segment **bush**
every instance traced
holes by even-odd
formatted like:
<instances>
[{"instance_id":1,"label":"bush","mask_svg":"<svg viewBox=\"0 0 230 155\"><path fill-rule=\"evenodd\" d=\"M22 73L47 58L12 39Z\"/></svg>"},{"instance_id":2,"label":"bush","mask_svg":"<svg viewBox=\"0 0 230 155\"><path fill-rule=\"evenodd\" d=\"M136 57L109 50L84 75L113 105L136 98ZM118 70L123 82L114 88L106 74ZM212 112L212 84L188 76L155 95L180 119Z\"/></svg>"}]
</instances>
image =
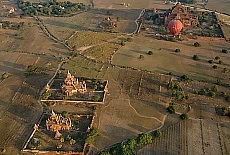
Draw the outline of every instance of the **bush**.
<instances>
[{"instance_id":1,"label":"bush","mask_svg":"<svg viewBox=\"0 0 230 155\"><path fill-rule=\"evenodd\" d=\"M171 113L175 113L175 106L171 105L173 106L169 106L167 109L168 112Z\"/></svg>"},{"instance_id":2,"label":"bush","mask_svg":"<svg viewBox=\"0 0 230 155\"><path fill-rule=\"evenodd\" d=\"M201 46L199 42L195 42L194 45L196 47L200 47Z\"/></svg>"},{"instance_id":3,"label":"bush","mask_svg":"<svg viewBox=\"0 0 230 155\"><path fill-rule=\"evenodd\" d=\"M152 51L148 51L148 55L152 55L154 53Z\"/></svg>"},{"instance_id":4,"label":"bush","mask_svg":"<svg viewBox=\"0 0 230 155\"><path fill-rule=\"evenodd\" d=\"M95 95L93 96L92 97L92 101L97 102L99 101L100 97L99 95Z\"/></svg>"},{"instance_id":5,"label":"bush","mask_svg":"<svg viewBox=\"0 0 230 155\"><path fill-rule=\"evenodd\" d=\"M143 59L144 57L145 56L141 55L140 54L139 59Z\"/></svg>"},{"instance_id":6,"label":"bush","mask_svg":"<svg viewBox=\"0 0 230 155\"><path fill-rule=\"evenodd\" d=\"M61 113L64 118L68 118L69 116L68 112L66 111L64 111Z\"/></svg>"},{"instance_id":7,"label":"bush","mask_svg":"<svg viewBox=\"0 0 230 155\"><path fill-rule=\"evenodd\" d=\"M5 79L9 77L9 73L7 72L6 72L2 74L2 79Z\"/></svg>"},{"instance_id":8,"label":"bush","mask_svg":"<svg viewBox=\"0 0 230 155\"><path fill-rule=\"evenodd\" d=\"M102 151L104 152L100 152L99 155L110 155L110 153L106 151Z\"/></svg>"},{"instance_id":9,"label":"bush","mask_svg":"<svg viewBox=\"0 0 230 155\"><path fill-rule=\"evenodd\" d=\"M223 64L223 61L219 60L219 64Z\"/></svg>"},{"instance_id":10,"label":"bush","mask_svg":"<svg viewBox=\"0 0 230 155\"><path fill-rule=\"evenodd\" d=\"M189 77L187 75L183 75L182 74L181 79L185 80L189 80Z\"/></svg>"},{"instance_id":11,"label":"bush","mask_svg":"<svg viewBox=\"0 0 230 155\"><path fill-rule=\"evenodd\" d=\"M221 96L224 96L225 97L227 93L225 92L221 92Z\"/></svg>"},{"instance_id":12,"label":"bush","mask_svg":"<svg viewBox=\"0 0 230 155\"><path fill-rule=\"evenodd\" d=\"M70 145L74 145L76 142L76 140L72 139L69 141Z\"/></svg>"},{"instance_id":13,"label":"bush","mask_svg":"<svg viewBox=\"0 0 230 155\"><path fill-rule=\"evenodd\" d=\"M230 101L230 96L225 97L226 100L229 101Z\"/></svg>"},{"instance_id":14,"label":"bush","mask_svg":"<svg viewBox=\"0 0 230 155\"><path fill-rule=\"evenodd\" d=\"M198 55L194 55L193 58L193 60L199 60L199 59Z\"/></svg>"},{"instance_id":15,"label":"bush","mask_svg":"<svg viewBox=\"0 0 230 155\"><path fill-rule=\"evenodd\" d=\"M208 95L211 97L215 97L216 93L212 91L209 91Z\"/></svg>"},{"instance_id":16,"label":"bush","mask_svg":"<svg viewBox=\"0 0 230 155\"><path fill-rule=\"evenodd\" d=\"M215 62L212 60L208 60L209 63L212 64Z\"/></svg>"},{"instance_id":17,"label":"bush","mask_svg":"<svg viewBox=\"0 0 230 155\"><path fill-rule=\"evenodd\" d=\"M226 49L222 49L222 53L223 53L227 54L228 52L228 50Z\"/></svg>"},{"instance_id":18,"label":"bush","mask_svg":"<svg viewBox=\"0 0 230 155\"><path fill-rule=\"evenodd\" d=\"M180 52L180 49L176 49L175 52Z\"/></svg>"},{"instance_id":19,"label":"bush","mask_svg":"<svg viewBox=\"0 0 230 155\"><path fill-rule=\"evenodd\" d=\"M221 57L217 56L216 55L215 60L219 60L220 58Z\"/></svg>"},{"instance_id":20,"label":"bush","mask_svg":"<svg viewBox=\"0 0 230 155\"><path fill-rule=\"evenodd\" d=\"M217 65L213 65L213 69L217 69L219 67Z\"/></svg>"},{"instance_id":21,"label":"bush","mask_svg":"<svg viewBox=\"0 0 230 155\"><path fill-rule=\"evenodd\" d=\"M181 114L180 117L182 120L185 120L189 118L190 117L186 114Z\"/></svg>"},{"instance_id":22,"label":"bush","mask_svg":"<svg viewBox=\"0 0 230 155\"><path fill-rule=\"evenodd\" d=\"M94 141L94 137L90 136L86 138L85 143L90 144L92 144Z\"/></svg>"},{"instance_id":23,"label":"bush","mask_svg":"<svg viewBox=\"0 0 230 155\"><path fill-rule=\"evenodd\" d=\"M123 41L121 41L121 46L124 46L125 44L125 42Z\"/></svg>"},{"instance_id":24,"label":"bush","mask_svg":"<svg viewBox=\"0 0 230 155\"><path fill-rule=\"evenodd\" d=\"M128 37L130 38L127 38L128 43L129 42L132 42L132 38Z\"/></svg>"},{"instance_id":25,"label":"bush","mask_svg":"<svg viewBox=\"0 0 230 155\"><path fill-rule=\"evenodd\" d=\"M198 93L198 95L205 95L206 94L206 90L205 89L201 89Z\"/></svg>"},{"instance_id":26,"label":"bush","mask_svg":"<svg viewBox=\"0 0 230 155\"><path fill-rule=\"evenodd\" d=\"M217 92L218 91L218 87L215 85L211 87L211 89L213 92Z\"/></svg>"},{"instance_id":27,"label":"bush","mask_svg":"<svg viewBox=\"0 0 230 155\"><path fill-rule=\"evenodd\" d=\"M119 22L123 19L121 17L117 17L117 21Z\"/></svg>"},{"instance_id":28,"label":"bush","mask_svg":"<svg viewBox=\"0 0 230 155\"><path fill-rule=\"evenodd\" d=\"M47 100L51 95L51 94L48 90L46 93L45 91L42 95L42 99L44 100Z\"/></svg>"},{"instance_id":29,"label":"bush","mask_svg":"<svg viewBox=\"0 0 230 155\"><path fill-rule=\"evenodd\" d=\"M157 130L154 132L154 136L157 137L157 138L162 136L162 132L159 130Z\"/></svg>"}]
</instances>

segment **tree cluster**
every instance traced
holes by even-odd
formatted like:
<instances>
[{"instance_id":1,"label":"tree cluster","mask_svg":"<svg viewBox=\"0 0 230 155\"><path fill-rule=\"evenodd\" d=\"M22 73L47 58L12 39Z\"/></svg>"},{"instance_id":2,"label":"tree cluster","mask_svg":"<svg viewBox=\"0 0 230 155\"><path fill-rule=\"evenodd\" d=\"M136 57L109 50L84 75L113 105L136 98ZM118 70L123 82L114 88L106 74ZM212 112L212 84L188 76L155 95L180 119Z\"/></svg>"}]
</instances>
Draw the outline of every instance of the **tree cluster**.
<instances>
[{"instance_id":1,"label":"tree cluster","mask_svg":"<svg viewBox=\"0 0 230 155\"><path fill-rule=\"evenodd\" d=\"M152 136L148 134L142 133L141 134L140 133L136 139L129 139L125 142L123 142L116 146L112 148L108 151L104 151L99 154L100 155L135 155L137 154L136 149L137 146L140 146L150 144L152 143Z\"/></svg>"},{"instance_id":2,"label":"tree cluster","mask_svg":"<svg viewBox=\"0 0 230 155\"><path fill-rule=\"evenodd\" d=\"M24 22L19 22L19 23L7 21L2 21L2 28L7 29L17 30L21 30L24 29Z\"/></svg>"},{"instance_id":3,"label":"tree cluster","mask_svg":"<svg viewBox=\"0 0 230 155\"><path fill-rule=\"evenodd\" d=\"M211 97L215 97L216 95L216 91L217 93L218 89L216 85L215 85L210 88L205 88L201 89L198 93L200 95L206 95Z\"/></svg>"},{"instance_id":4,"label":"tree cluster","mask_svg":"<svg viewBox=\"0 0 230 155\"><path fill-rule=\"evenodd\" d=\"M85 9L85 4L81 3L73 3L69 1L58 2L54 1L46 2L38 2L40 3L34 2L26 2L23 0L19 0L18 7L23 11L25 15L59 15L70 14L79 10L84 9Z\"/></svg>"},{"instance_id":5,"label":"tree cluster","mask_svg":"<svg viewBox=\"0 0 230 155\"><path fill-rule=\"evenodd\" d=\"M85 141L86 143L91 144L94 142L94 138L98 135L98 129L94 127L93 126L90 130L90 132L89 132Z\"/></svg>"},{"instance_id":6,"label":"tree cluster","mask_svg":"<svg viewBox=\"0 0 230 155\"><path fill-rule=\"evenodd\" d=\"M179 1L173 0L175 2L179 2L191 4L195 4L196 2L196 0L177 0Z\"/></svg>"}]
</instances>

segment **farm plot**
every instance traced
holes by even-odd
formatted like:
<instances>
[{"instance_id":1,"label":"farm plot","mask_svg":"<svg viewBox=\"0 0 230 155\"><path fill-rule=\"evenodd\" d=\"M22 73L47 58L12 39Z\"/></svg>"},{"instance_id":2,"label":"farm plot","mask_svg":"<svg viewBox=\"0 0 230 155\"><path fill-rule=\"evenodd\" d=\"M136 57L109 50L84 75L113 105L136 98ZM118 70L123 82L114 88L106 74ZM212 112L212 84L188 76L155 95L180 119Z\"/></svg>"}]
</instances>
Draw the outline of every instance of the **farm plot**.
<instances>
[{"instance_id":1,"label":"farm plot","mask_svg":"<svg viewBox=\"0 0 230 155\"><path fill-rule=\"evenodd\" d=\"M228 43L224 41L214 41L194 40L190 40L179 42L174 42L158 40L154 40L148 37L138 36L133 38L133 42L130 43L124 46L116 52L112 59L112 63L118 65L132 67L145 70L161 73L167 73L171 71L177 75L181 75L186 74L193 79L210 81L214 82L217 78L221 78L223 80L227 80L228 77L223 71L224 68L229 68L229 59L230 55L228 54L220 53L223 48L229 49ZM196 54L197 54L201 60L195 61L191 58ZM217 60L213 59L217 56L219 56L221 61L225 63L219 64ZM198 41L201 45L201 47L194 47L193 44ZM176 54L175 50L176 48L180 48L181 52ZM215 64L208 63L208 60L213 60ZM148 55L147 52L152 51L154 55ZM218 66L216 70L212 68L214 64ZM142 55L142 58L139 56Z\"/></svg>"},{"instance_id":2,"label":"farm plot","mask_svg":"<svg viewBox=\"0 0 230 155\"><path fill-rule=\"evenodd\" d=\"M181 154L185 155L190 154L200 154L207 153L212 155L221 154L222 152L220 143L219 139L219 135L217 125L217 123L213 121L201 120L189 120L185 121L182 121L174 125L170 126L162 132L162 137L153 139L153 144L145 146L145 147L140 150L139 150L138 154L142 155L175 154Z\"/></svg>"},{"instance_id":3,"label":"farm plot","mask_svg":"<svg viewBox=\"0 0 230 155\"><path fill-rule=\"evenodd\" d=\"M218 127L220 134L220 142L221 140L223 154L229 154L230 152L230 146L229 148L230 144L230 136L229 132L230 126L229 121L227 124L227 122L225 123L220 123L219 122Z\"/></svg>"},{"instance_id":4,"label":"farm plot","mask_svg":"<svg viewBox=\"0 0 230 155\"><path fill-rule=\"evenodd\" d=\"M69 54L67 48L62 45L58 43L56 43L45 35L37 24L35 26L35 21L30 18L24 18L26 19L21 20L25 22L23 28L20 30L7 30L3 29L2 34L3 32L3 36L0 37L1 40L0 49L5 51L12 52L16 51L20 52L36 54L43 54L55 56L63 55L67 55ZM9 20L9 22L12 22L11 18L7 19L5 18L4 20ZM18 21L19 23L19 18ZM4 39L7 38L6 40Z\"/></svg>"},{"instance_id":5,"label":"farm plot","mask_svg":"<svg viewBox=\"0 0 230 155\"><path fill-rule=\"evenodd\" d=\"M153 74L140 71L137 70L121 69L120 72L118 81L119 80L124 91L130 95L130 96L135 98L141 100L152 102L160 102L160 100L164 101L163 105L168 102L170 102L166 99L172 97L167 94L167 87L166 87L170 78L170 77L165 75Z\"/></svg>"}]
</instances>

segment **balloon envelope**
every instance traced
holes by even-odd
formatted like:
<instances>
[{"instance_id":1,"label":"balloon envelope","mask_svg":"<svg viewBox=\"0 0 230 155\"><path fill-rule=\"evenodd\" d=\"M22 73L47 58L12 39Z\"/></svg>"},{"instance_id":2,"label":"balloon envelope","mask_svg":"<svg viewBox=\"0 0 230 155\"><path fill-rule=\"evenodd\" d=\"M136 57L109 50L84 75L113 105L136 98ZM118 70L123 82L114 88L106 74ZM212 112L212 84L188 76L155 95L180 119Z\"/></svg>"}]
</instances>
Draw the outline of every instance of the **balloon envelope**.
<instances>
[{"instance_id":1,"label":"balloon envelope","mask_svg":"<svg viewBox=\"0 0 230 155\"><path fill-rule=\"evenodd\" d=\"M168 24L168 28L172 35L176 35L180 32L183 27L183 25L180 20L171 20Z\"/></svg>"}]
</instances>

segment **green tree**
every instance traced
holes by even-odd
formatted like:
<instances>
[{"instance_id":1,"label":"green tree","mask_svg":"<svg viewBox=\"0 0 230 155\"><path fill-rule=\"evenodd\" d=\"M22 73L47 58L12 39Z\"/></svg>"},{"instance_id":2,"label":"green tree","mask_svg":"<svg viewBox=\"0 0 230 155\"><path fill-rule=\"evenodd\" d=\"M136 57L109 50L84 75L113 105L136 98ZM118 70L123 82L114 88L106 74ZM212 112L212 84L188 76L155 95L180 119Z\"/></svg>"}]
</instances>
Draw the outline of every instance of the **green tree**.
<instances>
[{"instance_id":1,"label":"green tree","mask_svg":"<svg viewBox=\"0 0 230 155\"><path fill-rule=\"evenodd\" d=\"M182 120L185 120L189 118L190 117L186 114L181 114L180 117Z\"/></svg>"},{"instance_id":2,"label":"green tree","mask_svg":"<svg viewBox=\"0 0 230 155\"><path fill-rule=\"evenodd\" d=\"M209 91L208 95L211 97L215 97L216 95L216 93L212 91Z\"/></svg>"},{"instance_id":3,"label":"green tree","mask_svg":"<svg viewBox=\"0 0 230 155\"><path fill-rule=\"evenodd\" d=\"M212 64L215 62L212 60L208 60L209 63Z\"/></svg>"},{"instance_id":4,"label":"green tree","mask_svg":"<svg viewBox=\"0 0 230 155\"><path fill-rule=\"evenodd\" d=\"M107 151L102 151L104 152L100 152L99 155L109 155L111 154Z\"/></svg>"},{"instance_id":5,"label":"green tree","mask_svg":"<svg viewBox=\"0 0 230 155\"><path fill-rule=\"evenodd\" d=\"M194 45L196 47L200 47L201 46L199 42L195 42Z\"/></svg>"},{"instance_id":6,"label":"green tree","mask_svg":"<svg viewBox=\"0 0 230 155\"><path fill-rule=\"evenodd\" d=\"M69 145L73 145L77 142L75 141L77 140L71 139L69 143L71 144Z\"/></svg>"},{"instance_id":7,"label":"green tree","mask_svg":"<svg viewBox=\"0 0 230 155\"><path fill-rule=\"evenodd\" d=\"M220 58L221 57L217 56L216 55L215 60L219 60Z\"/></svg>"},{"instance_id":8,"label":"green tree","mask_svg":"<svg viewBox=\"0 0 230 155\"><path fill-rule=\"evenodd\" d=\"M64 118L68 118L69 117L69 113L66 111L62 111L62 113L61 113Z\"/></svg>"},{"instance_id":9,"label":"green tree","mask_svg":"<svg viewBox=\"0 0 230 155\"><path fill-rule=\"evenodd\" d=\"M138 135L137 140L137 144L140 145L144 145L152 143L152 136L148 134L142 133Z\"/></svg>"},{"instance_id":10,"label":"green tree","mask_svg":"<svg viewBox=\"0 0 230 155\"><path fill-rule=\"evenodd\" d=\"M193 60L199 60L199 59L198 55L194 55L193 58Z\"/></svg>"},{"instance_id":11,"label":"green tree","mask_svg":"<svg viewBox=\"0 0 230 155\"><path fill-rule=\"evenodd\" d=\"M154 136L157 137L157 138L162 136L162 132L160 130L156 130L155 132L154 130Z\"/></svg>"},{"instance_id":12,"label":"green tree","mask_svg":"<svg viewBox=\"0 0 230 155\"><path fill-rule=\"evenodd\" d=\"M121 41L121 46L125 46L125 42L123 41Z\"/></svg>"},{"instance_id":13,"label":"green tree","mask_svg":"<svg viewBox=\"0 0 230 155\"><path fill-rule=\"evenodd\" d=\"M127 144L132 148L134 148L135 147L137 143L135 139L128 139Z\"/></svg>"},{"instance_id":14,"label":"green tree","mask_svg":"<svg viewBox=\"0 0 230 155\"><path fill-rule=\"evenodd\" d=\"M219 67L217 65L213 65L213 69L217 69Z\"/></svg>"},{"instance_id":15,"label":"green tree","mask_svg":"<svg viewBox=\"0 0 230 155\"><path fill-rule=\"evenodd\" d=\"M9 73L7 72L6 72L2 74L2 79L5 79L9 77Z\"/></svg>"},{"instance_id":16,"label":"green tree","mask_svg":"<svg viewBox=\"0 0 230 155\"><path fill-rule=\"evenodd\" d=\"M168 107L167 110L169 113L175 113L175 109L176 110L174 105L172 105Z\"/></svg>"},{"instance_id":17,"label":"green tree","mask_svg":"<svg viewBox=\"0 0 230 155\"><path fill-rule=\"evenodd\" d=\"M222 49L222 53L223 53L227 54L228 52L228 50L226 49Z\"/></svg>"},{"instance_id":18,"label":"green tree","mask_svg":"<svg viewBox=\"0 0 230 155\"><path fill-rule=\"evenodd\" d=\"M180 52L181 50L180 49L176 49L175 52Z\"/></svg>"},{"instance_id":19,"label":"green tree","mask_svg":"<svg viewBox=\"0 0 230 155\"><path fill-rule=\"evenodd\" d=\"M148 55L152 55L154 53L152 51L148 51Z\"/></svg>"},{"instance_id":20,"label":"green tree","mask_svg":"<svg viewBox=\"0 0 230 155\"><path fill-rule=\"evenodd\" d=\"M93 96L92 97L92 101L97 102L99 101L100 97L99 95L95 95Z\"/></svg>"},{"instance_id":21,"label":"green tree","mask_svg":"<svg viewBox=\"0 0 230 155\"><path fill-rule=\"evenodd\" d=\"M141 55L140 54L139 59L143 59L144 57L145 56Z\"/></svg>"},{"instance_id":22,"label":"green tree","mask_svg":"<svg viewBox=\"0 0 230 155\"><path fill-rule=\"evenodd\" d=\"M65 143L63 142L65 141L63 137L61 137L60 140L61 143Z\"/></svg>"}]
</instances>

